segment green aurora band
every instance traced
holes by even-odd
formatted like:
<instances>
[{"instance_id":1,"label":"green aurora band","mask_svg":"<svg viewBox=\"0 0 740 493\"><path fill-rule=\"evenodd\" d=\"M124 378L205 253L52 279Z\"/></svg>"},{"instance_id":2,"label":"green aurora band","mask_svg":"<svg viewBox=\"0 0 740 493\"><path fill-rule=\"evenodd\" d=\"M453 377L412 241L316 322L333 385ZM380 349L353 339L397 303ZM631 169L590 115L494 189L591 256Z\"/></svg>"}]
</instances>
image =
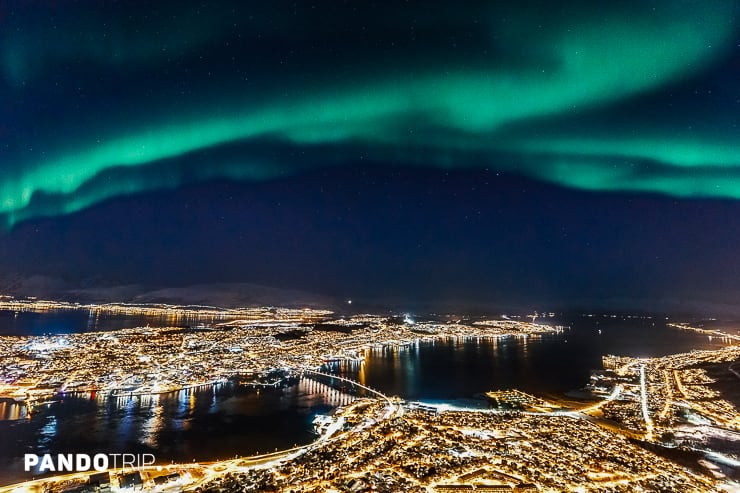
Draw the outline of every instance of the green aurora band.
<instances>
[{"instance_id":1,"label":"green aurora band","mask_svg":"<svg viewBox=\"0 0 740 493\"><path fill-rule=\"evenodd\" d=\"M409 65L405 71L371 73L340 83L326 76L302 87L298 82L282 93L265 91L264 95L222 94L218 88L178 112L153 109L150 120L116 123L116 114L99 116L114 121L81 135L51 139L40 145L44 152L5 156L4 170L0 174L0 212L10 224L33 217L69 213L115 196L180 186L185 183L212 179L263 180L314 166L337 165L362 158L374 162L451 167L480 166L517 173L580 189L650 192L676 196L740 198L740 142L731 132L682 134L675 129L656 128L642 132L623 128L603 137L578 128L547 135L531 131L539 121L596 111L702 72L728 53L735 31L736 3L727 1L703 10L700 22L695 22L695 12L676 1L659 19L628 13L603 25L577 20L569 27L547 30L528 42L522 35L511 35L507 43L534 43L546 64L512 67L494 63L489 67L450 60L438 67ZM18 83L21 77L44 77L43 70L33 70L24 60L39 54L14 48L11 37L3 45L5 77ZM217 159L199 158L184 171L177 159L238 143L240 155ZM250 142L276 142L292 152L249 152ZM71 46L47 56L68 56ZM133 52L143 50L139 41ZM102 58L96 50L90 57Z\"/></svg>"}]
</instances>

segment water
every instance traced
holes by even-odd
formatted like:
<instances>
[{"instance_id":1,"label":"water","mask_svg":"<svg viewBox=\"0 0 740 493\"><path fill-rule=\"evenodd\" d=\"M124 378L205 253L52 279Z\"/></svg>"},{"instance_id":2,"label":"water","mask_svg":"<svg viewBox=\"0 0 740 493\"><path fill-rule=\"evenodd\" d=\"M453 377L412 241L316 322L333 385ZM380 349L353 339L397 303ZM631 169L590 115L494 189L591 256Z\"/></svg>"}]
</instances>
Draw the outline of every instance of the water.
<instances>
[{"instance_id":1,"label":"water","mask_svg":"<svg viewBox=\"0 0 740 493\"><path fill-rule=\"evenodd\" d=\"M29 473L24 473L22 459L24 453L153 453L159 463L214 460L267 452L309 443L315 439L311 423L315 415L327 413L337 406L350 402L350 397L309 379L302 379L299 383L285 388L270 388L257 390L231 383L155 396L128 396L120 398L103 398L87 394L75 396L37 408L29 419L7 420L12 416L21 417L26 413L24 405L8 402L0 404L0 413L5 414L6 421L0 420L0 485L29 479Z\"/></svg>"},{"instance_id":2,"label":"water","mask_svg":"<svg viewBox=\"0 0 740 493\"><path fill-rule=\"evenodd\" d=\"M23 335L32 336L48 334L64 334L101 331L109 331L127 328L150 326L155 327L169 327L192 326L202 323L207 324L224 321L222 318L217 319L213 316L198 316L168 315L156 316L134 315L119 315L84 309L52 310L45 312L20 311L0 310L0 335Z\"/></svg>"},{"instance_id":3,"label":"water","mask_svg":"<svg viewBox=\"0 0 740 493\"><path fill-rule=\"evenodd\" d=\"M23 405L8 402L0 404L0 484L30 479L22 469L22 453L154 453L158 462L212 460L281 449L312 441L311 422L315 415L349 402L349 398L315 381L305 379L286 388L254 390L231 384L163 395L104 399L88 395L68 398L37 410L29 418ZM601 356L608 353L633 356L657 356L699 348L723 347L728 342L666 327L665 320L594 318L576 316L561 321L572 326L565 333L523 338L444 340L422 342L403 348L388 348L371 350L364 365L334 365L330 369L388 394L415 400L440 401L466 399L490 390L513 388L539 394L556 394L583 387L588 382L590 370L601 367ZM193 325L192 321L173 322L143 317L108 317L90 322L86 311L29 314L0 313L0 333L30 334L97 330L146 325Z\"/></svg>"},{"instance_id":4,"label":"water","mask_svg":"<svg viewBox=\"0 0 740 493\"><path fill-rule=\"evenodd\" d=\"M363 367L359 371L336 363L331 370L358 380L389 395L398 395L413 400L436 401L466 399L488 391L515 388L535 394L559 394L583 387L589 380L591 370L602 368L602 355L613 354L640 357L660 356L697 349L717 348L725 346L730 342L668 327L665 320L596 318L582 317L578 315L565 321L572 328L562 333L523 338L513 337L494 339L450 339L422 342L407 347L375 349L370 352Z\"/></svg>"}]
</instances>

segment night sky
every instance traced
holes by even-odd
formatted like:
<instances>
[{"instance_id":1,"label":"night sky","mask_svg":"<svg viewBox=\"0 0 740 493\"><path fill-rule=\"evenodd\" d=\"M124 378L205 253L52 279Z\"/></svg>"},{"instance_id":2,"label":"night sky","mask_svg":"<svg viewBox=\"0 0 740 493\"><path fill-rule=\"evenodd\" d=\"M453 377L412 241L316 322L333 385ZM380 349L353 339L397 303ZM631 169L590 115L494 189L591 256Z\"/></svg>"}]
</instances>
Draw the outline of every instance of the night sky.
<instances>
[{"instance_id":1,"label":"night sky","mask_svg":"<svg viewBox=\"0 0 740 493\"><path fill-rule=\"evenodd\" d=\"M395 305L424 303L641 307L660 302L740 305L740 3L732 1L396 2L252 2L0 0L0 276L44 274L78 282L91 278L164 287L219 282L246 282Z\"/></svg>"}]
</instances>

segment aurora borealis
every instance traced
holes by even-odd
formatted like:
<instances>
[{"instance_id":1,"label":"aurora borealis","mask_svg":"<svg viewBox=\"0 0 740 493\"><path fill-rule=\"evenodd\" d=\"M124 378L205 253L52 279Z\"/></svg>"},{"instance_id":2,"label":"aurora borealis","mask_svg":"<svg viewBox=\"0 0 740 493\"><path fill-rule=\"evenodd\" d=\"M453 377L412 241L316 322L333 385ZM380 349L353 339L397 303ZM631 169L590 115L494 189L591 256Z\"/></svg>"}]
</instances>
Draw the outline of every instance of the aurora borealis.
<instances>
[{"instance_id":1,"label":"aurora borealis","mask_svg":"<svg viewBox=\"0 0 740 493\"><path fill-rule=\"evenodd\" d=\"M695 288L739 292L734 218L740 207L740 1L517 2L218 2L162 1L152 5L126 0L117 2L12 0L0 5L0 274L47 274L76 279L99 276L124 282L169 283L244 281L344 295L349 288L369 296L417 290L422 297L510 296L517 300L692 296ZM365 278L363 287L348 279Z\"/></svg>"},{"instance_id":2,"label":"aurora borealis","mask_svg":"<svg viewBox=\"0 0 740 493\"><path fill-rule=\"evenodd\" d=\"M596 190L631 190L683 196L740 197L737 83L718 87L698 119L693 101L685 101L676 85L713 71L737 71L737 3L724 1L701 4L656 1L614 5L603 3L566 3L553 9L549 2L526 2L512 6L439 4L433 13L421 3L385 12L375 7L326 4L251 8L238 4L204 8L165 2L152 12L125 10L124 3L108 7L66 2L49 6L48 17L39 17L33 3L11 2L3 8L3 32L0 41L5 100L2 129L5 142L0 179L0 211L10 221L75 211L109 197L217 178L257 180L328 162L338 166L361 155L368 160L446 167L485 166L574 187ZM197 163L183 170L178 158L239 142L240 153L225 159ZM648 98L649 111L614 118L613 108ZM258 151L265 138L292 148L291 156L265 155ZM325 158L304 159L318 145Z\"/></svg>"}]
</instances>

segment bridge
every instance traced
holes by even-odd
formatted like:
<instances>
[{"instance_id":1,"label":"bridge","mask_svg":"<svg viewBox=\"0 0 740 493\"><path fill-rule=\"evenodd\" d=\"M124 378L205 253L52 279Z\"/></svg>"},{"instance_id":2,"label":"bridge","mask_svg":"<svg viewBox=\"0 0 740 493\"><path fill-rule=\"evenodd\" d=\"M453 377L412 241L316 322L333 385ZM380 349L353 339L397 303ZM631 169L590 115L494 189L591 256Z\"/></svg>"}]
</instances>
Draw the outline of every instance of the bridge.
<instances>
[{"instance_id":1,"label":"bridge","mask_svg":"<svg viewBox=\"0 0 740 493\"><path fill-rule=\"evenodd\" d=\"M362 384L354 380L334 374L323 372L318 370L308 369L304 369L303 372L305 374L321 376L332 379L338 380L352 385L362 389L374 395L379 398L384 400L391 404L391 401L389 397L377 390Z\"/></svg>"},{"instance_id":2,"label":"bridge","mask_svg":"<svg viewBox=\"0 0 740 493\"><path fill-rule=\"evenodd\" d=\"M400 403L395 405L392 400L386 395L377 390L350 379L333 374L327 373L312 369L304 369L304 374L311 374L327 378L336 379L355 386L364 390L374 395L378 398L387 402L386 412L381 419L381 422L391 417L396 412L399 416L403 414L404 410Z\"/></svg>"},{"instance_id":3,"label":"bridge","mask_svg":"<svg viewBox=\"0 0 740 493\"><path fill-rule=\"evenodd\" d=\"M342 439L346 433L337 433L341 427L334 426L316 440L308 444L278 451L222 461L178 464L172 464L164 467L175 469L198 469L203 475L200 479L187 485L187 489L193 489L206 483L216 477L226 472L238 473L246 469L270 467L287 460L291 460L328 442ZM308 379L312 376L334 379L362 389L379 399L387 402L386 411L379 421L384 421L397 413L402 415L403 409L400 403L394 403L391 398L379 391L348 378L312 369L302 369L303 373ZM34 480L18 484L0 487L0 493L13 493L21 486L25 487L26 491L41 492L45 483L51 481L61 481L68 478L74 478L79 479L80 473L71 474ZM162 465L148 466L138 469L144 471L157 471ZM347 432L360 431L373 423L364 423ZM120 471L111 470L112 475Z\"/></svg>"}]
</instances>

